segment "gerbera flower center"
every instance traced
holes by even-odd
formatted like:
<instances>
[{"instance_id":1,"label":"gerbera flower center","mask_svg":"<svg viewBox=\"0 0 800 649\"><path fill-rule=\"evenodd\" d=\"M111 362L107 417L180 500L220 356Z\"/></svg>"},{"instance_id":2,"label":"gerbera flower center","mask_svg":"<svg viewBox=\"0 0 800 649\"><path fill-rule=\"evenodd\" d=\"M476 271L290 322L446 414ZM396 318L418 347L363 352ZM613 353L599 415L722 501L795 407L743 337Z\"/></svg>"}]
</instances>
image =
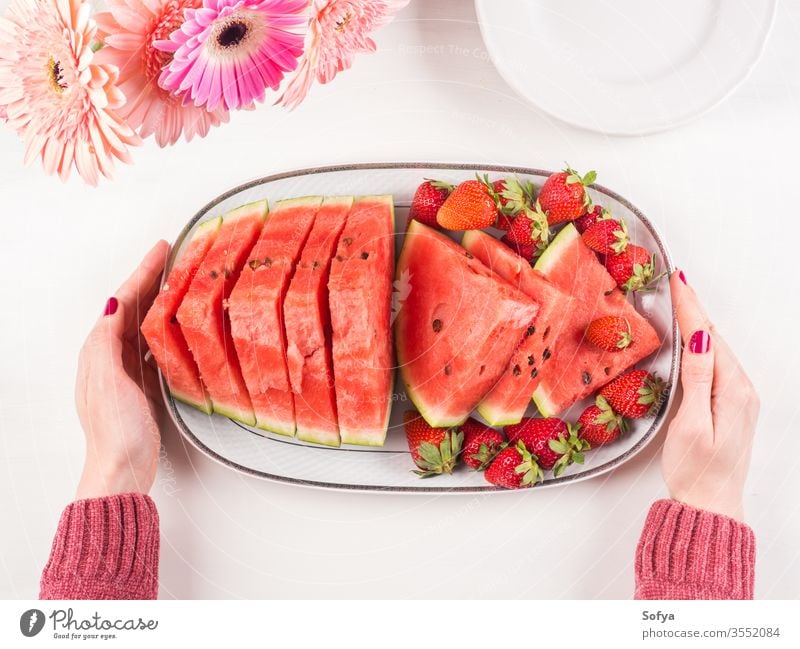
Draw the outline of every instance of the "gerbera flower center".
<instances>
[{"instance_id":1,"label":"gerbera flower center","mask_svg":"<svg viewBox=\"0 0 800 649\"><path fill-rule=\"evenodd\" d=\"M262 40L263 24L263 17L255 12L243 11L238 11L215 22L212 32L207 42L207 46L217 57L228 58L237 58L248 55L258 49Z\"/></svg>"},{"instance_id":2,"label":"gerbera flower center","mask_svg":"<svg viewBox=\"0 0 800 649\"><path fill-rule=\"evenodd\" d=\"M55 58L51 56L48 61L47 68L49 80L53 90L58 93L62 93L67 89L67 85L64 79L61 64Z\"/></svg>"},{"instance_id":3,"label":"gerbera flower center","mask_svg":"<svg viewBox=\"0 0 800 649\"><path fill-rule=\"evenodd\" d=\"M220 46L226 48L238 45L246 36L249 30L248 26L242 22L237 20L231 23L221 30L217 37L217 41Z\"/></svg>"},{"instance_id":4,"label":"gerbera flower center","mask_svg":"<svg viewBox=\"0 0 800 649\"><path fill-rule=\"evenodd\" d=\"M159 50L153 47L152 43L159 40L166 40L176 30L180 28L184 20L183 13L185 8L199 6L198 0L176 0L166 4L161 15L156 18L154 26L150 29L151 33L150 41L147 46L143 48L143 54L144 64L148 79L156 79L163 68L172 61L173 55Z\"/></svg>"}]
</instances>

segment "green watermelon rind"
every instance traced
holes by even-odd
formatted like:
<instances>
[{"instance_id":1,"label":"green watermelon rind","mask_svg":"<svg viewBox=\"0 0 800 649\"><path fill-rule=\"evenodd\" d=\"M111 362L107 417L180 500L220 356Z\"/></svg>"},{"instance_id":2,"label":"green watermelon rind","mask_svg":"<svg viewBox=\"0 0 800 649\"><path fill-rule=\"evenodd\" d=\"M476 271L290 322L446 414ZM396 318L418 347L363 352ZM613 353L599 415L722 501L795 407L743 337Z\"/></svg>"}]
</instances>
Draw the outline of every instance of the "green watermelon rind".
<instances>
[{"instance_id":1,"label":"green watermelon rind","mask_svg":"<svg viewBox=\"0 0 800 649\"><path fill-rule=\"evenodd\" d=\"M296 438L301 441L333 447L341 447L341 441L338 433L335 438L331 435L330 431L308 430L298 430L296 434Z\"/></svg>"},{"instance_id":2,"label":"green watermelon rind","mask_svg":"<svg viewBox=\"0 0 800 649\"><path fill-rule=\"evenodd\" d=\"M296 428L293 420L291 428L282 428L280 424L275 422L274 420L270 421L265 421L258 419L255 425L258 429L288 437L294 437L296 433Z\"/></svg>"},{"instance_id":3,"label":"green watermelon rind","mask_svg":"<svg viewBox=\"0 0 800 649\"><path fill-rule=\"evenodd\" d=\"M169 389L169 393L173 399L192 407L210 416L214 412L212 403L209 397L207 396L204 404L199 403L177 391Z\"/></svg>"},{"instance_id":4,"label":"green watermelon rind","mask_svg":"<svg viewBox=\"0 0 800 649\"><path fill-rule=\"evenodd\" d=\"M250 411L245 412L227 408L214 403L213 408L214 412L230 419L232 419L249 426L255 426L256 422L255 415Z\"/></svg>"},{"instance_id":5,"label":"green watermelon rind","mask_svg":"<svg viewBox=\"0 0 800 649\"><path fill-rule=\"evenodd\" d=\"M240 218L247 218L256 212L265 215L269 213L269 205L267 199L252 202L231 210L224 214L223 222L228 222L236 220Z\"/></svg>"},{"instance_id":6,"label":"green watermelon rind","mask_svg":"<svg viewBox=\"0 0 800 649\"><path fill-rule=\"evenodd\" d=\"M568 223L560 231L547 247L534 266L534 269L546 274L551 269L556 266L563 250L569 248L580 235L572 223ZM543 417L551 417L557 414L555 406L539 384L533 394L532 400Z\"/></svg>"},{"instance_id":7,"label":"green watermelon rind","mask_svg":"<svg viewBox=\"0 0 800 649\"><path fill-rule=\"evenodd\" d=\"M368 434L363 431L349 431L340 427L340 432L341 442L351 445L370 447L380 447L384 446L392 411L392 407L388 407L386 413L385 420L382 424L383 437L379 438L374 438L362 439L363 435ZM355 197L354 202L363 199L379 200L388 204L391 209L391 214L392 230L394 231L396 227L396 218L393 195L368 195ZM389 390L386 397L390 402L394 393L394 385L396 380L396 376L393 370L391 381L389 383Z\"/></svg>"}]
</instances>

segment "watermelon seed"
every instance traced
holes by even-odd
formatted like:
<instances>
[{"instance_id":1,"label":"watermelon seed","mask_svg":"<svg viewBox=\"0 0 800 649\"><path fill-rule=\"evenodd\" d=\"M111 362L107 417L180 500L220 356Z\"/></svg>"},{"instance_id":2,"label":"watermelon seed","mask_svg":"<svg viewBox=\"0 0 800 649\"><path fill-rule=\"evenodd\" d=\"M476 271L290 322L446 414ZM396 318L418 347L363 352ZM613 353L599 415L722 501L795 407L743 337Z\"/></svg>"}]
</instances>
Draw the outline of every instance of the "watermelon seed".
<instances>
[{"instance_id":1,"label":"watermelon seed","mask_svg":"<svg viewBox=\"0 0 800 649\"><path fill-rule=\"evenodd\" d=\"M365 251L360 254L362 260L366 260L369 256L369 253Z\"/></svg>"},{"instance_id":2,"label":"watermelon seed","mask_svg":"<svg viewBox=\"0 0 800 649\"><path fill-rule=\"evenodd\" d=\"M533 355L529 355L528 358L528 364L529 366L534 365L535 361L535 359Z\"/></svg>"},{"instance_id":3,"label":"watermelon seed","mask_svg":"<svg viewBox=\"0 0 800 649\"><path fill-rule=\"evenodd\" d=\"M441 331L442 327L442 321L439 319L434 319L432 323L432 325L433 331L437 333Z\"/></svg>"},{"instance_id":4,"label":"watermelon seed","mask_svg":"<svg viewBox=\"0 0 800 649\"><path fill-rule=\"evenodd\" d=\"M173 315L170 319L170 323L173 324L178 324L177 316L175 315Z\"/></svg>"},{"instance_id":5,"label":"watermelon seed","mask_svg":"<svg viewBox=\"0 0 800 649\"><path fill-rule=\"evenodd\" d=\"M549 348L545 348L543 352L542 351L542 356L543 360L546 360L550 358L551 354Z\"/></svg>"},{"instance_id":6,"label":"watermelon seed","mask_svg":"<svg viewBox=\"0 0 800 649\"><path fill-rule=\"evenodd\" d=\"M351 237L345 237L343 240L343 242L346 246L350 246L352 244L353 240Z\"/></svg>"},{"instance_id":7,"label":"watermelon seed","mask_svg":"<svg viewBox=\"0 0 800 649\"><path fill-rule=\"evenodd\" d=\"M535 379L537 377L538 373L538 372L537 368L534 367L531 371L531 379Z\"/></svg>"},{"instance_id":8,"label":"watermelon seed","mask_svg":"<svg viewBox=\"0 0 800 649\"><path fill-rule=\"evenodd\" d=\"M444 368L444 373L449 376L451 373L451 367L448 363Z\"/></svg>"},{"instance_id":9,"label":"watermelon seed","mask_svg":"<svg viewBox=\"0 0 800 649\"><path fill-rule=\"evenodd\" d=\"M481 365L479 369L479 376L483 374L485 370L486 366L485 365Z\"/></svg>"},{"instance_id":10,"label":"watermelon seed","mask_svg":"<svg viewBox=\"0 0 800 649\"><path fill-rule=\"evenodd\" d=\"M591 375L586 371L582 371L582 380L585 385L589 385L591 383L592 379Z\"/></svg>"},{"instance_id":11,"label":"watermelon seed","mask_svg":"<svg viewBox=\"0 0 800 649\"><path fill-rule=\"evenodd\" d=\"M528 337L534 334L535 332L535 327L534 325L530 325L527 330L525 335Z\"/></svg>"},{"instance_id":12,"label":"watermelon seed","mask_svg":"<svg viewBox=\"0 0 800 649\"><path fill-rule=\"evenodd\" d=\"M258 260L257 259L253 259L248 262L248 266L253 270L255 270L260 264Z\"/></svg>"},{"instance_id":13,"label":"watermelon seed","mask_svg":"<svg viewBox=\"0 0 800 649\"><path fill-rule=\"evenodd\" d=\"M466 251L465 254L468 259L474 259L474 256L468 251Z\"/></svg>"},{"instance_id":14,"label":"watermelon seed","mask_svg":"<svg viewBox=\"0 0 800 649\"><path fill-rule=\"evenodd\" d=\"M216 279L218 277L218 273L214 270L211 270L209 274L212 279Z\"/></svg>"},{"instance_id":15,"label":"watermelon seed","mask_svg":"<svg viewBox=\"0 0 800 649\"><path fill-rule=\"evenodd\" d=\"M337 255L335 259L339 262L343 262L344 260L344 259L341 255Z\"/></svg>"},{"instance_id":16,"label":"watermelon seed","mask_svg":"<svg viewBox=\"0 0 800 649\"><path fill-rule=\"evenodd\" d=\"M268 268L271 267L272 263L272 262L271 258L267 257L265 257L263 264L264 266Z\"/></svg>"},{"instance_id":17,"label":"watermelon seed","mask_svg":"<svg viewBox=\"0 0 800 649\"><path fill-rule=\"evenodd\" d=\"M545 330L542 338L543 340L546 339L550 331L550 326L548 326Z\"/></svg>"},{"instance_id":18,"label":"watermelon seed","mask_svg":"<svg viewBox=\"0 0 800 649\"><path fill-rule=\"evenodd\" d=\"M229 269L225 268L224 270L223 268L223 274L225 278L226 279L227 279L231 276L231 272Z\"/></svg>"},{"instance_id":19,"label":"watermelon seed","mask_svg":"<svg viewBox=\"0 0 800 649\"><path fill-rule=\"evenodd\" d=\"M519 376L521 373L521 369L519 365L518 364L513 367L513 375L515 376Z\"/></svg>"},{"instance_id":20,"label":"watermelon seed","mask_svg":"<svg viewBox=\"0 0 800 649\"><path fill-rule=\"evenodd\" d=\"M321 265L319 261L315 260L312 265L312 269L315 270L319 268L320 266Z\"/></svg>"},{"instance_id":21,"label":"watermelon seed","mask_svg":"<svg viewBox=\"0 0 800 649\"><path fill-rule=\"evenodd\" d=\"M607 375L610 375L610 369L609 367L605 367L604 369L604 373Z\"/></svg>"}]
</instances>

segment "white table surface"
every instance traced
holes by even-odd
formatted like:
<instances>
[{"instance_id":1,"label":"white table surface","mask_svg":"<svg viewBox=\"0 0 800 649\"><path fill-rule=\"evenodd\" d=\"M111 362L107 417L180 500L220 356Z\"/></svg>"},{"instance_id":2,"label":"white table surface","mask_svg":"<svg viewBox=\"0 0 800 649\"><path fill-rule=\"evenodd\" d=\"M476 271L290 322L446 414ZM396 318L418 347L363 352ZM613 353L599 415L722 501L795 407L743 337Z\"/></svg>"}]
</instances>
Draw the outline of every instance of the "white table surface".
<instances>
[{"instance_id":1,"label":"white table surface","mask_svg":"<svg viewBox=\"0 0 800 649\"><path fill-rule=\"evenodd\" d=\"M0 233L0 559L0 598L34 598L60 511L72 499L82 463L83 441L72 398L78 348L108 297L156 238L173 239L198 206L235 184L277 171L340 162L421 160L490 162L558 169L566 159L577 169L597 168L600 182L630 198L662 229L677 261L736 350L760 391L763 408L744 504L758 541L756 596L766 599L800 596L800 406L799 306L796 251L800 237L796 154L800 145L800 82L797 70L800 6L783 2L766 53L750 79L722 106L682 129L642 138L610 138L573 129L535 112L508 89L487 59L470 1L416 2L378 35L380 53L358 59L354 68L327 87L315 88L307 102L292 114L271 106L239 114L204 140L162 151L151 142L135 152L136 165L119 169L117 180L92 190L75 181L65 185L21 164L23 148L11 132L0 127L0 174L4 211ZM170 432L153 493L162 518L161 594L162 598L425 597L628 598L632 593L634 548L650 502L666 494L659 468L661 436L633 461L606 476L562 488L484 496L422 496L339 493L275 484L240 475L211 462Z\"/></svg>"}]
</instances>

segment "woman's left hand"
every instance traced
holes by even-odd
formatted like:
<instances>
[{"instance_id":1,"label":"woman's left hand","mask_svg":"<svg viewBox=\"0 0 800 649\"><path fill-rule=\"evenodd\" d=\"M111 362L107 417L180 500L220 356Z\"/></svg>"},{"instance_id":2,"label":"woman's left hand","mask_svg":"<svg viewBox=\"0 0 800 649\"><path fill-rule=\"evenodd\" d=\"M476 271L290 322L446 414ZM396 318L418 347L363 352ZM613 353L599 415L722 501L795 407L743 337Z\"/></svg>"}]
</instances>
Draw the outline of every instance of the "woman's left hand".
<instances>
[{"instance_id":1,"label":"woman's left hand","mask_svg":"<svg viewBox=\"0 0 800 649\"><path fill-rule=\"evenodd\" d=\"M130 492L148 493L154 482L160 447L160 433L157 421L158 385L156 372L144 359L144 349L139 334L140 324L159 288L159 281L170 245L160 240L149 252L132 275L107 302L105 309L87 338L80 354L76 387L76 403L79 416L86 438L86 458L77 493L77 499L92 498Z\"/></svg>"}]
</instances>

